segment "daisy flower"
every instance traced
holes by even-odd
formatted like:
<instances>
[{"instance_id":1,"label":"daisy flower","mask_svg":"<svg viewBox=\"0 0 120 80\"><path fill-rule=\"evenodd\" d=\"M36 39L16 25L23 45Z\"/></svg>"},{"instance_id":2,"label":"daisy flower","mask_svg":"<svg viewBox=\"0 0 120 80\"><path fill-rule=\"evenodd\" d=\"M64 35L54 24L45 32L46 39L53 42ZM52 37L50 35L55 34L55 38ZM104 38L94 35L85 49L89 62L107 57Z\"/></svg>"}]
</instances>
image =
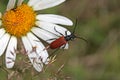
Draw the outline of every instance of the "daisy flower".
<instances>
[{"instance_id":1,"label":"daisy flower","mask_svg":"<svg viewBox=\"0 0 120 80\"><path fill-rule=\"evenodd\" d=\"M39 52L45 48L41 41L39 40L41 39L49 43L53 42L51 41L48 40L54 38L58 38L58 36L60 36L54 29L55 26L57 30L63 34L66 34L64 33L66 30L68 30L63 27L58 25L69 25L69 26L73 25L72 21L65 17L57 15L49 14L37 14L36 12L40 10L46 9L60 4L66 0L29 0L27 4L23 3L23 0L18 0L17 5L16 7L15 3L16 5L16 0L9 0L8 3L7 8L4 14L0 13L0 51L0 57L5 51L5 57L6 67L8 68L12 68L14 65L16 57L17 44L18 43L17 39L20 38L22 41L28 56L28 57L33 65L33 66L39 73L42 69L44 64L47 64L48 57L48 53L45 49L45 51L41 53ZM66 49L68 47L67 45Z\"/></svg>"}]
</instances>

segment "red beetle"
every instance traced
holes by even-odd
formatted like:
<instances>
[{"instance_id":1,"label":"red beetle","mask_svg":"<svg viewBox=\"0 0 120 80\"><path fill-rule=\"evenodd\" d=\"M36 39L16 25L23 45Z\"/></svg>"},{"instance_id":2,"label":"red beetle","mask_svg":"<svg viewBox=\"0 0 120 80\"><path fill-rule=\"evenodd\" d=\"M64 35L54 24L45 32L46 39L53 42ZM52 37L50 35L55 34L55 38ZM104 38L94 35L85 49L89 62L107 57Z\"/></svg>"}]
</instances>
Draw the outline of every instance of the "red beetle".
<instances>
[{"instance_id":1,"label":"red beetle","mask_svg":"<svg viewBox=\"0 0 120 80\"><path fill-rule=\"evenodd\" d=\"M75 33L76 25L75 26L73 32L69 35L68 35L66 30L65 32L65 37L63 34L56 30L55 26L54 29L54 30L62 36L60 37L59 38L54 40L54 41L50 43L51 44L44 49L45 50L49 48L54 49L60 48L62 45L64 49L65 45L66 47L67 42L71 40L71 41L75 39L76 38L82 39L83 40L87 42L87 40L83 39L85 38L75 36L74 33ZM48 40L52 40L54 39L50 39ZM77 20L76 23L77 25Z\"/></svg>"}]
</instances>

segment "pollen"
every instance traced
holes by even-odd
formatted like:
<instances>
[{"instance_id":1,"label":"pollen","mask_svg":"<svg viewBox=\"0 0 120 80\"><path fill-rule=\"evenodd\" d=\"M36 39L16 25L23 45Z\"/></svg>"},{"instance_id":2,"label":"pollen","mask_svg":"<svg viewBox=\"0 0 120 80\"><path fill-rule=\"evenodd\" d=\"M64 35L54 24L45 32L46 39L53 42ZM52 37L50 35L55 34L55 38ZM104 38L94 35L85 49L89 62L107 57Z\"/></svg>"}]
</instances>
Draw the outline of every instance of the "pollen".
<instances>
[{"instance_id":1,"label":"pollen","mask_svg":"<svg viewBox=\"0 0 120 80\"><path fill-rule=\"evenodd\" d=\"M25 4L21 4L23 5L17 7L17 8L10 10L4 13L3 17L2 15L2 21L4 29L5 27L6 32L17 37L20 37L26 35L31 29L35 24L35 17L36 15L32 8Z\"/></svg>"}]
</instances>

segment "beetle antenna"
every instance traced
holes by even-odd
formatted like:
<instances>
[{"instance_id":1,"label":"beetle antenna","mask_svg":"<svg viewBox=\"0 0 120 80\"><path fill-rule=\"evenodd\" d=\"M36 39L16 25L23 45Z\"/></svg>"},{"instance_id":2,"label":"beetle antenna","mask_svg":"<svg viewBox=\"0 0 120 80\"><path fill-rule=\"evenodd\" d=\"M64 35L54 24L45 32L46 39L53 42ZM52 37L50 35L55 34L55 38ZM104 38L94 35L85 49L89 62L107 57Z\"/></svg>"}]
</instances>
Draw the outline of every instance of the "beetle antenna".
<instances>
[{"instance_id":1,"label":"beetle antenna","mask_svg":"<svg viewBox=\"0 0 120 80\"><path fill-rule=\"evenodd\" d=\"M76 38L78 38L84 40L87 44L88 42L85 38L76 36Z\"/></svg>"},{"instance_id":2,"label":"beetle antenna","mask_svg":"<svg viewBox=\"0 0 120 80\"><path fill-rule=\"evenodd\" d=\"M78 20L76 18L75 26L72 33L74 34L78 23Z\"/></svg>"}]
</instances>

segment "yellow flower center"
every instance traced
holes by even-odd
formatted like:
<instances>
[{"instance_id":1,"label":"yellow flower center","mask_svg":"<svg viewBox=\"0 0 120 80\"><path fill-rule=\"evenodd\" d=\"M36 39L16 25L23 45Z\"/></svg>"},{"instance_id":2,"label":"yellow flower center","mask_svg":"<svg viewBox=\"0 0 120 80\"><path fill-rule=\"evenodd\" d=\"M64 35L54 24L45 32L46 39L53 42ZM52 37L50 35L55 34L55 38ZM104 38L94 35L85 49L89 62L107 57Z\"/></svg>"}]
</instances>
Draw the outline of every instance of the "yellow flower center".
<instances>
[{"instance_id":1,"label":"yellow flower center","mask_svg":"<svg viewBox=\"0 0 120 80\"><path fill-rule=\"evenodd\" d=\"M17 37L20 37L26 35L31 29L33 25L34 27L35 21L35 17L36 15L32 8L25 4L22 4L22 5L18 7L15 9L10 10L5 13L2 17L2 22L5 29L8 33Z\"/></svg>"}]
</instances>

